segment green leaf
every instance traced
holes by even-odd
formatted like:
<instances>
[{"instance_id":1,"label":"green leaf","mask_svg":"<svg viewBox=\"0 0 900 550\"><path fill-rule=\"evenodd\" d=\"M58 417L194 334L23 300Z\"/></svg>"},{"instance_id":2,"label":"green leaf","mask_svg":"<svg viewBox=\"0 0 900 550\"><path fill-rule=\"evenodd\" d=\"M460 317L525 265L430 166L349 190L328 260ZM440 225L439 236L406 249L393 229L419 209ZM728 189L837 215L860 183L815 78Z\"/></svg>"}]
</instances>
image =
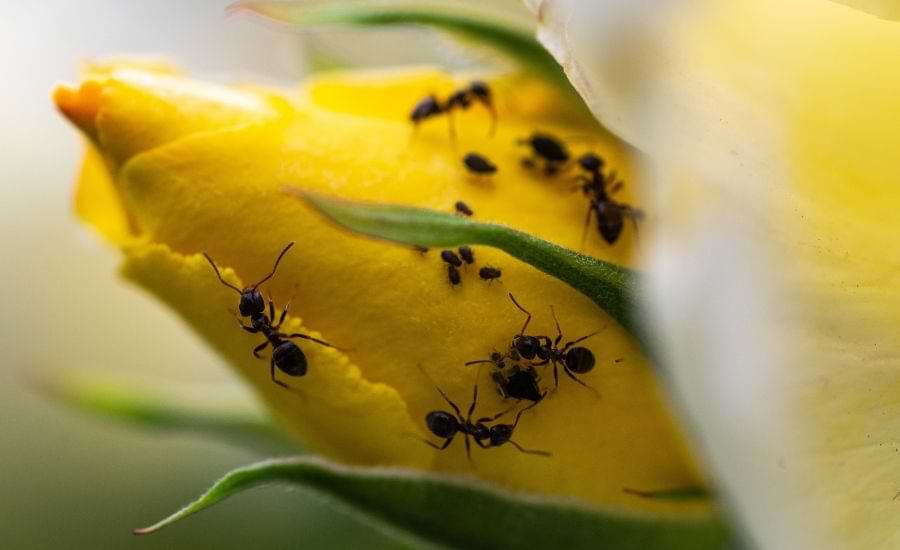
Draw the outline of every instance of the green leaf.
<instances>
[{"instance_id":1,"label":"green leaf","mask_svg":"<svg viewBox=\"0 0 900 550\"><path fill-rule=\"evenodd\" d=\"M119 420L144 428L168 432L183 432L199 434L226 441L261 454L284 453L298 454L298 446L288 439L262 414L249 410L240 404L216 405L217 410L202 410L195 406L190 408L179 403L175 397L145 388L138 389L87 376L56 375L52 380L48 378L37 382L38 388L51 397L77 409Z\"/></svg>"},{"instance_id":2,"label":"green leaf","mask_svg":"<svg viewBox=\"0 0 900 550\"><path fill-rule=\"evenodd\" d=\"M622 489L625 493L650 500L679 501L705 500L711 498L711 494L707 489L700 487L681 487L677 488L660 490L644 490L629 488Z\"/></svg>"},{"instance_id":3,"label":"green leaf","mask_svg":"<svg viewBox=\"0 0 900 550\"><path fill-rule=\"evenodd\" d=\"M678 519L639 515L616 510L592 508L530 496L502 492L484 484L452 478L399 470L343 467L312 458L266 461L238 469L228 474L197 500L173 515L150 527L136 530L135 534L147 534L172 524L244 490L264 484L283 483L298 485L323 493L371 519L424 540L459 548L613 548L618 550L707 549L724 548L730 536L723 525L714 515L701 515Z\"/></svg>"},{"instance_id":4,"label":"green leaf","mask_svg":"<svg viewBox=\"0 0 900 550\"><path fill-rule=\"evenodd\" d=\"M502 225L476 222L464 217L413 207L350 202L288 188L286 192L305 200L339 225L365 235L415 246L453 247L466 244L477 244L495 247L568 284L591 299L633 334L648 353L650 349L650 342L641 332L636 318L639 277L637 273L626 268L572 251L544 240Z\"/></svg>"},{"instance_id":5,"label":"green leaf","mask_svg":"<svg viewBox=\"0 0 900 550\"><path fill-rule=\"evenodd\" d=\"M436 28L492 48L510 58L524 68L551 82L583 106L583 102L571 85L559 64L537 41L529 31L512 26L480 12L456 6L452 10L433 2L418 2L414 4L387 5L352 2L331 2L311 5L302 3L264 0L247 0L236 4L234 9L244 9L286 24L308 27L327 25L384 26L413 25L423 25Z\"/></svg>"}]
</instances>

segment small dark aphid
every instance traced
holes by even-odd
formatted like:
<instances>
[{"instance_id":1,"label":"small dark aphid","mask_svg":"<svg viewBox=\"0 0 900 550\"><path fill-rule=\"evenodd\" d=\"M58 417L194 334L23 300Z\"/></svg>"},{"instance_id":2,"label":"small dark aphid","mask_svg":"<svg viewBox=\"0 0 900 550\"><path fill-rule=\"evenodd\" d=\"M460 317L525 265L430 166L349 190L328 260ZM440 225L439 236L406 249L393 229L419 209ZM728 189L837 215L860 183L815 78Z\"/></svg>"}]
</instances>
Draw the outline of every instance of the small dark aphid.
<instances>
[{"instance_id":1,"label":"small dark aphid","mask_svg":"<svg viewBox=\"0 0 900 550\"><path fill-rule=\"evenodd\" d=\"M502 273L500 269L494 267L488 266L484 266L479 271L479 277L484 280L491 282L495 280L500 278Z\"/></svg>"},{"instance_id":2,"label":"small dark aphid","mask_svg":"<svg viewBox=\"0 0 900 550\"><path fill-rule=\"evenodd\" d=\"M416 251L422 254L426 254L429 250L429 248L427 247L422 246L418 245L413 245L412 248Z\"/></svg>"},{"instance_id":3,"label":"small dark aphid","mask_svg":"<svg viewBox=\"0 0 900 550\"><path fill-rule=\"evenodd\" d=\"M452 265L453 264L448 264L447 269L448 267L448 279L452 286L456 286L461 283L461 279L460 274L456 266Z\"/></svg>"},{"instance_id":4,"label":"small dark aphid","mask_svg":"<svg viewBox=\"0 0 900 550\"><path fill-rule=\"evenodd\" d=\"M546 175L555 175L570 159L570 154L562 141L552 135L536 132L529 137L516 142L521 145L526 145L530 147L532 151L531 157L527 157L521 161L526 168L535 167L540 160L543 164Z\"/></svg>"},{"instance_id":5,"label":"small dark aphid","mask_svg":"<svg viewBox=\"0 0 900 550\"><path fill-rule=\"evenodd\" d=\"M495 421L512 410L511 408L501 412L491 417L483 417L473 421L472 418L477 402L478 387L476 383L473 390L473 400L464 418L456 403L451 401L441 389L435 386L439 393L450 406L454 412L437 410L429 412L425 418L426 426L433 435L445 440L441 445L422 439L426 444L438 450L446 450L458 433L463 433L467 457L471 462L470 435L479 447L486 449L503 445L508 442L521 452L543 456L550 456L549 452L525 449L511 439L520 419L522 414L537 403L530 405L519 411L513 424L497 424L491 427L486 424Z\"/></svg>"},{"instance_id":6,"label":"small dark aphid","mask_svg":"<svg viewBox=\"0 0 900 550\"><path fill-rule=\"evenodd\" d=\"M276 324L272 325L275 315L275 308L272 299L268 300L268 317L265 312L266 306L261 293L258 289L259 285L273 277L282 258L294 244L293 240L280 253L271 272L258 282L243 289L238 288L224 280L211 257L205 251L203 254L210 264L222 284L240 293L239 309L241 317L250 317L250 325L245 325L240 319L238 322L242 329L253 334L262 333L267 340L255 348L252 353L255 357L260 358L258 353L270 345L273 349L270 365L270 375L273 383L290 390L288 385L275 378L275 369L277 368L289 376L304 376L307 371L307 359L302 350L289 339L296 338L306 339L328 347L333 347L331 344L304 334L297 333L291 334L280 333L278 329L284 321L290 307L289 303L285 305Z\"/></svg>"},{"instance_id":7,"label":"small dark aphid","mask_svg":"<svg viewBox=\"0 0 900 550\"><path fill-rule=\"evenodd\" d=\"M465 216L470 217L468 216L473 216L474 212L472 210L465 202L461 201L457 201L454 206L456 213Z\"/></svg>"},{"instance_id":8,"label":"small dark aphid","mask_svg":"<svg viewBox=\"0 0 900 550\"><path fill-rule=\"evenodd\" d=\"M477 154L479 153L470 152L463 158L463 162L466 167L471 173L479 175L490 175L497 172L497 166L484 156Z\"/></svg>"},{"instance_id":9,"label":"small dark aphid","mask_svg":"<svg viewBox=\"0 0 900 550\"><path fill-rule=\"evenodd\" d=\"M458 248L459 254L462 259L465 263L470 265L474 263L475 259L474 258L474 253L471 247L465 245Z\"/></svg>"},{"instance_id":10,"label":"small dark aphid","mask_svg":"<svg viewBox=\"0 0 900 550\"><path fill-rule=\"evenodd\" d=\"M441 259L448 264L455 267L462 267L462 261L456 253L451 250L442 250L441 253Z\"/></svg>"}]
</instances>

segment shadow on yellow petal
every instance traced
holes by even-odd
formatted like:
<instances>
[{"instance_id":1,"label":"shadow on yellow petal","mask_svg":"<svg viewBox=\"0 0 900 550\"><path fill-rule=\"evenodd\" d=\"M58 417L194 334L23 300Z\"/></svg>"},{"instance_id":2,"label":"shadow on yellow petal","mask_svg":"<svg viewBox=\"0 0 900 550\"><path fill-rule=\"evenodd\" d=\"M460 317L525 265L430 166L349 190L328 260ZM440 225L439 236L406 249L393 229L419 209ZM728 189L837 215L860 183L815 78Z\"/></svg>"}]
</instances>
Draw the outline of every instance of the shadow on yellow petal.
<instances>
[{"instance_id":1,"label":"shadow on yellow petal","mask_svg":"<svg viewBox=\"0 0 900 550\"><path fill-rule=\"evenodd\" d=\"M190 133L161 144L151 139L118 170L117 185L144 238L159 245L130 253L126 274L168 302L248 377L284 421L311 446L342 460L380 464L429 464L436 470L464 472L514 488L640 509L693 510L703 505L645 500L622 492L625 488L649 490L694 486L700 482L660 397L653 372L629 336L587 299L563 284L495 250L476 246L476 264L462 269L462 285L452 288L437 250L428 254L347 234L281 191L287 185L357 199L422 206L450 212L457 199L469 203L477 219L497 221L578 249L587 205L565 177L550 181L520 167L523 151L514 141L535 130L535 121L503 117L496 138L488 140L483 113L458 118L457 123L478 126L466 132L459 152L449 144L445 125L437 121L410 140L407 98L427 95L429 83L446 76L412 75L385 75L383 81L342 87L337 83L317 97L330 108L306 100L272 120ZM462 364L506 348L525 320L506 295L511 292L536 315L528 331L555 336L550 306L555 306L567 341L601 329L587 344L595 352L599 365L582 379L603 394L600 399L562 375L558 392L523 417L513 439L525 447L553 452L552 459L521 454L510 446L474 452L474 466L467 464L461 438L441 454L406 434L425 436L424 414L447 407L431 383L432 379L463 409L468 407L478 372L481 391L476 415L492 416L510 405L501 401L486 372ZM280 305L291 299L294 312L347 355L309 345L310 374L294 383L308 398L303 402L270 383L267 368L248 355L257 340L240 332L228 308L236 305L237 294L220 285L197 253L207 249L220 265L232 267L243 280L255 280L267 270L285 242L298 241L266 288ZM629 264L633 235L629 228L615 247L602 246L592 227L586 249L599 257ZM459 157L470 148L489 156L500 168L490 180L475 180L466 173ZM592 145L630 182L630 161L621 145L598 138ZM354 109L380 94L384 102L398 100L389 92L392 81L403 91L402 107L373 106L379 116L353 116ZM491 284L479 279L476 270L485 264L502 268L501 281ZM584 127L557 127L546 124L561 135L585 134ZM143 115L136 109L121 124L138 128ZM542 387L552 388L552 369L542 370ZM151 88L140 93L156 93L163 102L167 94Z\"/></svg>"}]
</instances>

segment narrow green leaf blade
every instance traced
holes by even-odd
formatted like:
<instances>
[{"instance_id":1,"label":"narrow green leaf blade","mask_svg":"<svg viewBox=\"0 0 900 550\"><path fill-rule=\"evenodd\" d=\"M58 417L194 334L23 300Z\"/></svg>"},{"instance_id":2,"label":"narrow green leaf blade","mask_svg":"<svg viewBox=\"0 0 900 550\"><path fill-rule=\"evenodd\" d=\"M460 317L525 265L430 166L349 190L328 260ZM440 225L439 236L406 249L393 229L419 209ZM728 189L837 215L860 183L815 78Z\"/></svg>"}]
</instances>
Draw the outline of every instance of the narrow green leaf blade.
<instances>
[{"instance_id":1,"label":"narrow green leaf blade","mask_svg":"<svg viewBox=\"0 0 900 550\"><path fill-rule=\"evenodd\" d=\"M502 548L614 548L619 550L716 549L725 547L729 537L727 530L715 516L703 515L677 519L670 517L665 518L580 506L570 502L558 502L535 497L505 493L480 483L407 471L337 466L315 458L264 461L229 473L197 500L173 515L150 527L136 530L135 534L147 534L172 524L240 492L262 484L281 483L299 485L319 491L379 522L426 540L455 547L495 549Z\"/></svg>"},{"instance_id":2,"label":"narrow green leaf blade","mask_svg":"<svg viewBox=\"0 0 900 550\"><path fill-rule=\"evenodd\" d=\"M632 270L575 252L541 239L502 225L475 222L467 218L414 207L350 202L288 188L289 193L305 200L339 225L364 235L411 245L449 247L467 244L478 244L496 247L544 272L565 282L591 299L632 333L648 351L649 344L638 329L635 313L638 307L636 299L639 275Z\"/></svg>"},{"instance_id":3,"label":"narrow green leaf blade","mask_svg":"<svg viewBox=\"0 0 900 550\"><path fill-rule=\"evenodd\" d=\"M220 405L214 410L205 410L195 406L190 408L183 405L173 396L145 388L140 389L85 375L71 376L63 375L37 382L39 389L52 398L77 409L128 423L143 428L166 432L199 434L234 444L261 454L286 453L298 454L299 447L287 438L264 416L238 404L226 408Z\"/></svg>"},{"instance_id":4,"label":"narrow green leaf blade","mask_svg":"<svg viewBox=\"0 0 900 550\"><path fill-rule=\"evenodd\" d=\"M310 27L328 25L382 26L421 25L432 27L492 48L508 57L524 68L551 82L582 104L581 99L572 87L557 61L541 46L529 31L505 23L485 14L455 6L451 12L445 5L423 2L400 4L373 4L354 2L329 2L325 4L310 4L265 0L248 0L236 3L233 9L245 9L276 21L295 26Z\"/></svg>"}]
</instances>

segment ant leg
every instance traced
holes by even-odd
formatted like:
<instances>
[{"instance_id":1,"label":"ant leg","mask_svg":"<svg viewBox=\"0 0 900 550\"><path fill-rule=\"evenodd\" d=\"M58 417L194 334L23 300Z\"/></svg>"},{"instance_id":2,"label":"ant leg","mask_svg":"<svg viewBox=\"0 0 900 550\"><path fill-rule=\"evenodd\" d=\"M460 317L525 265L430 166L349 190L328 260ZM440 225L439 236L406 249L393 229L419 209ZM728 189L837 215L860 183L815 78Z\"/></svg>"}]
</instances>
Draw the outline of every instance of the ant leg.
<instances>
[{"instance_id":1,"label":"ant leg","mask_svg":"<svg viewBox=\"0 0 900 550\"><path fill-rule=\"evenodd\" d=\"M475 361L470 361L465 363L464 365L467 366L484 363L493 363L493 361L491 360L473 360Z\"/></svg>"},{"instance_id":2,"label":"ant leg","mask_svg":"<svg viewBox=\"0 0 900 550\"><path fill-rule=\"evenodd\" d=\"M519 401L518 401L512 405L512 406L497 414L491 417L487 417L479 418L476 422L476 424L487 422L493 422L512 411L514 409L519 405ZM527 410L530 406L522 410Z\"/></svg>"},{"instance_id":3,"label":"ant leg","mask_svg":"<svg viewBox=\"0 0 900 550\"><path fill-rule=\"evenodd\" d=\"M453 114L451 110L447 110L446 113L448 123L450 139L454 148L458 147L457 146L457 136L455 126L455 122Z\"/></svg>"},{"instance_id":4,"label":"ant leg","mask_svg":"<svg viewBox=\"0 0 900 550\"><path fill-rule=\"evenodd\" d=\"M476 382L473 391L473 398L472 402L468 411L467 418L466 420L469 421L475 409L477 400L478 392L478 386Z\"/></svg>"},{"instance_id":5,"label":"ant leg","mask_svg":"<svg viewBox=\"0 0 900 550\"><path fill-rule=\"evenodd\" d=\"M268 340L259 345L255 348L253 349L252 353L257 359L261 359L262 358L259 354L259 352L266 348L269 344Z\"/></svg>"},{"instance_id":6,"label":"ant leg","mask_svg":"<svg viewBox=\"0 0 900 550\"><path fill-rule=\"evenodd\" d=\"M273 329L278 329L282 325L291 306L291 302L290 301L285 304L281 313L277 324L273 326Z\"/></svg>"},{"instance_id":7,"label":"ant leg","mask_svg":"<svg viewBox=\"0 0 900 550\"><path fill-rule=\"evenodd\" d=\"M286 384L276 379L275 374L275 367L274 356L270 363L270 374L272 382L290 391L292 389Z\"/></svg>"},{"instance_id":8,"label":"ant leg","mask_svg":"<svg viewBox=\"0 0 900 550\"><path fill-rule=\"evenodd\" d=\"M566 375L576 382L589 390L599 399L600 395L596 389L582 381L570 372L568 368L564 366L563 369Z\"/></svg>"},{"instance_id":9,"label":"ant leg","mask_svg":"<svg viewBox=\"0 0 900 550\"><path fill-rule=\"evenodd\" d=\"M250 333L254 334L259 332L259 330L254 328L251 326L246 325L239 319L237 319L237 322L240 327L244 330Z\"/></svg>"},{"instance_id":10,"label":"ant leg","mask_svg":"<svg viewBox=\"0 0 900 550\"><path fill-rule=\"evenodd\" d=\"M489 132L489 138L493 138L496 132L498 119L496 110L492 102L482 100L481 102L489 112L491 119L491 126Z\"/></svg>"},{"instance_id":11,"label":"ant leg","mask_svg":"<svg viewBox=\"0 0 900 550\"><path fill-rule=\"evenodd\" d=\"M528 316L520 332L520 336L523 335L525 330L530 322L531 318L531 314L526 310L517 302L512 293L508 293L509 297L517 308Z\"/></svg>"},{"instance_id":12,"label":"ant leg","mask_svg":"<svg viewBox=\"0 0 900 550\"><path fill-rule=\"evenodd\" d=\"M515 429L523 413L527 411L532 408L538 404L538 400L520 410L517 414L515 420L513 424L513 430Z\"/></svg>"},{"instance_id":13,"label":"ant leg","mask_svg":"<svg viewBox=\"0 0 900 550\"><path fill-rule=\"evenodd\" d=\"M438 392L453 409L455 412L458 418L462 419L461 412L457 405L449 399L449 397L442 391L440 387L435 384L424 370L420 364L417 366L424 376L428 378Z\"/></svg>"},{"instance_id":14,"label":"ant leg","mask_svg":"<svg viewBox=\"0 0 900 550\"><path fill-rule=\"evenodd\" d=\"M550 452L545 451L524 449L520 445L510 439L509 442L521 452L527 454L531 454L548 457L552 456Z\"/></svg>"},{"instance_id":15,"label":"ant leg","mask_svg":"<svg viewBox=\"0 0 900 550\"><path fill-rule=\"evenodd\" d=\"M467 456L467 459L470 464L472 463L471 452L468 432L464 434L466 452Z\"/></svg>"},{"instance_id":16,"label":"ant leg","mask_svg":"<svg viewBox=\"0 0 900 550\"><path fill-rule=\"evenodd\" d=\"M558 390L559 385L558 376L558 365L556 361L553 361L553 365L554 369L553 373L554 375L554 392Z\"/></svg>"},{"instance_id":17,"label":"ant leg","mask_svg":"<svg viewBox=\"0 0 900 550\"><path fill-rule=\"evenodd\" d=\"M553 342L553 347L556 348L558 344L562 337L561 329L556 316L555 311L552 305L550 307L552 316L553 316L558 333L557 338Z\"/></svg>"},{"instance_id":18,"label":"ant leg","mask_svg":"<svg viewBox=\"0 0 900 550\"><path fill-rule=\"evenodd\" d=\"M573 341L567 342L564 347L561 351L561 353L565 353L570 347L596 335L602 331L596 331Z\"/></svg>"},{"instance_id":19,"label":"ant leg","mask_svg":"<svg viewBox=\"0 0 900 550\"><path fill-rule=\"evenodd\" d=\"M595 213L596 205L592 199L588 208L587 213L584 224L583 229L581 240L580 249L584 249L586 241L588 230L590 223L592 214Z\"/></svg>"},{"instance_id":20,"label":"ant leg","mask_svg":"<svg viewBox=\"0 0 900 550\"><path fill-rule=\"evenodd\" d=\"M453 440L453 436L449 437L451 438L446 439L443 445L438 445L426 439L421 439L424 443L440 451L445 450L450 444Z\"/></svg>"},{"instance_id":21,"label":"ant leg","mask_svg":"<svg viewBox=\"0 0 900 550\"><path fill-rule=\"evenodd\" d=\"M273 299L272 298L270 293L268 297L268 302L269 316L270 320L274 321L275 315L275 311Z\"/></svg>"},{"instance_id":22,"label":"ant leg","mask_svg":"<svg viewBox=\"0 0 900 550\"><path fill-rule=\"evenodd\" d=\"M317 339L313 337L299 333L295 333L288 335L279 335L287 339L294 338L301 338L313 341L321 345L337 349L332 345L322 340Z\"/></svg>"},{"instance_id":23,"label":"ant leg","mask_svg":"<svg viewBox=\"0 0 900 550\"><path fill-rule=\"evenodd\" d=\"M481 440L473 438L476 444L483 449L488 449L492 446L488 443L486 443Z\"/></svg>"}]
</instances>

